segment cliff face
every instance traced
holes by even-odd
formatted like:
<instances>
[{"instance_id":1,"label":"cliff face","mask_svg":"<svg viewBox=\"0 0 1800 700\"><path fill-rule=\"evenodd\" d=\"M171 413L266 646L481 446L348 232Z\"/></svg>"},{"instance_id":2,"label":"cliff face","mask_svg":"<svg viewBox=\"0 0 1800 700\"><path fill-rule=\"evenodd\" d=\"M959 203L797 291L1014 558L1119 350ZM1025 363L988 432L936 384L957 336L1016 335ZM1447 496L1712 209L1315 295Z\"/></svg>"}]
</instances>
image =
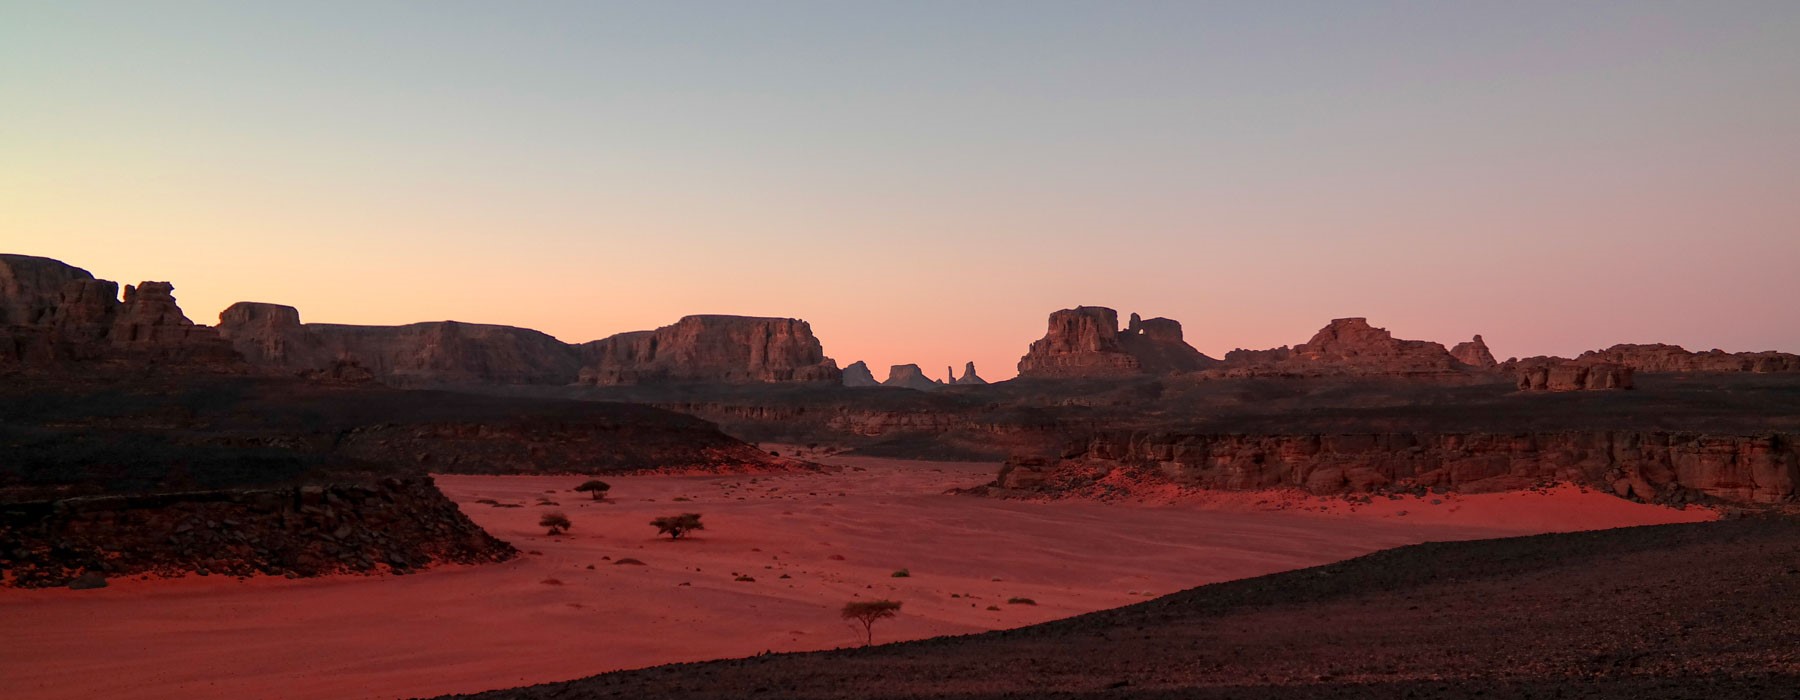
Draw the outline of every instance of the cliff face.
<instances>
[{"instance_id":1,"label":"cliff face","mask_svg":"<svg viewBox=\"0 0 1800 700\"><path fill-rule=\"evenodd\" d=\"M1539 357L1522 360L1510 360L1501 368L1513 375L1520 391L1553 391L1627 390L1634 388L1634 371L1631 367L1618 363L1587 359L1577 360L1549 357Z\"/></svg>"},{"instance_id":2,"label":"cliff face","mask_svg":"<svg viewBox=\"0 0 1800 700\"><path fill-rule=\"evenodd\" d=\"M955 378L951 383L957 385L985 385L989 383L977 374L974 362L971 361L966 363L962 376ZM956 376L952 373L950 376Z\"/></svg>"},{"instance_id":3,"label":"cliff face","mask_svg":"<svg viewBox=\"0 0 1800 700\"><path fill-rule=\"evenodd\" d=\"M1436 342L1398 339L1385 329L1374 327L1363 318L1334 319L1304 344L1267 350L1236 350L1227 354L1224 365L1209 374L1221 377L1293 376L1447 376L1474 369L1492 368L1485 344L1478 338L1457 348L1473 361L1460 360L1442 345Z\"/></svg>"},{"instance_id":4,"label":"cliff face","mask_svg":"<svg viewBox=\"0 0 1800 700\"><path fill-rule=\"evenodd\" d=\"M0 505L0 583L24 587L63 586L79 579L140 575L177 576L196 571L233 576L268 575L315 576L337 573L408 571L443 563L477 563L503 561L517 555L513 547L486 534L436 489L429 477L383 480L365 485L305 486L280 489L197 492L138 496L110 496Z\"/></svg>"},{"instance_id":5,"label":"cliff face","mask_svg":"<svg viewBox=\"0 0 1800 700\"><path fill-rule=\"evenodd\" d=\"M1750 436L1626 431L1489 434L1392 433L1331 435L1206 435L1159 433L1100 433L1071 450L1062 462L1015 462L1000 475L998 486L1069 494L1092 488L1112 469L1134 470L1181 485L1219 489L1303 488L1317 494L1437 488L1476 492L1526 488L1552 481L1591 484L1647 501L1681 504L1693 500L1696 492L1728 501L1764 503L1793 502L1800 477L1800 447L1791 433Z\"/></svg>"},{"instance_id":6,"label":"cliff face","mask_svg":"<svg viewBox=\"0 0 1800 700\"><path fill-rule=\"evenodd\" d=\"M565 384L574 380L579 364L574 349L550 336L529 329L448 321L392 326L364 326L329 324L302 324L297 310L290 306L242 301L221 313L219 331L251 364L297 373L325 371L342 361L359 365L385 382L402 386L440 383Z\"/></svg>"},{"instance_id":7,"label":"cliff face","mask_svg":"<svg viewBox=\"0 0 1800 700\"><path fill-rule=\"evenodd\" d=\"M1717 349L1703 352L1690 352L1677 345L1659 344L1619 344L1606 349L1583 353L1577 360L1615 363L1640 372L1660 373L1731 372L1800 372L1800 355L1777 352L1751 352L1727 353Z\"/></svg>"},{"instance_id":8,"label":"cliff face","mask_svg":"<svg viewBox=\"0 0 1800 700\"><path fill-rule=\"evenodd\" d=\"M882 383L883 386L907 388L924 391L930 391L943 387L942 383L931 380L924 375L921 368L917 364L891 365L888 378Z\"/></svg>"},{"instance_id":9,"label":"cliff face","mask_svg":"<svg viewBox=\"0 0 1800 700\"><path fill-rule=\"evenodd\" d=\"M1020 376L1031 378L1068 378L1117 376L1195 371L1217 363L1185 343L1179 322L1164 318L1154 318L1146 321L1133 314L1124 333L1119 331L1117 312L1109 308L1084 306L1052 312L1045 337L1033 343L1018 364Z\"/></svg>"},{"instance_id":10,"label":"cliff face","mask_svg":"<svg viewBox=\"0 0 1800 700\"><path fill-rule=\"evenodd\" d=\"M604 386L665 383L842 383L842 374L833 360L824 356L821 345L806 322L797 319L704 315L685 317L674 324L654 330L627 333L577 346L584 365L579 374L582 383Z\"/></svg>"},{"instance_id":11,"label":"cliff face","mask_svg":"<svg viewBox=\"0 0 1800 700\"><path fill-rule=\"evenodd\" d=\"M0 254L0 360L0 365L44 369L63 369L94 362L133 363L141 365L232 367L240 364L236 353L210 328L192 323L179 308L168 282L146 282L125 288L122 302L116 282L95 279L85 271L50 259Z\"/></svg>"}]
</instances>

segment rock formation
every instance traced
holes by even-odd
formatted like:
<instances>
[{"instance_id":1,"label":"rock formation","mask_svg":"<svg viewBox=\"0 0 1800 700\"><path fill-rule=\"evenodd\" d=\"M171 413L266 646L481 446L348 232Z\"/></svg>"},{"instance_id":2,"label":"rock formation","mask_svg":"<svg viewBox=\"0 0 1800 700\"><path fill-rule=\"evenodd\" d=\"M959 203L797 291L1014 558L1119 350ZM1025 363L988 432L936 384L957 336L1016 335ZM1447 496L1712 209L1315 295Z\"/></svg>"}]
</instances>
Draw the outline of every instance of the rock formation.
<instances>
[{"instance_id":1,"label":"rock formation","mask_svg":"<svg viewBox=\"0 0 1800 700\"><path fill-rule=\"evenodd\" d=\"M0 541L10 545L0 552L0 571L6 571L12 585L27 587L64 586L85 576L178 576L197 571L234 576L269 575L312 576L349 572L411 571L442 563L474 564L512 559L518 551L484 532L436 489L430 477L389 478L365 485L321 485L271 489L74 498L57 501L0 504Z\"/></svg>"},{"instance_id":2,"label":"rock formation","mask_svg":"<svg viewBox=\"0 0 1800 700\"><path fill-rule=\"evenodd\" d=\"M1179 322L1164 318L1142 320L1134 313L1125 332L1119 331L1116 311L1109 308L1084 306L1052 312L1045 337L1032 343L1027 353L1019 362L1019 376L1030 378L1074 378L1161 374L1199 370L1217 363L1185 343Z\"/></svg>"},{"instance_id":3,"label":"rock formation","mask_svg":"<svg viewBox=\"0 0 1800 700\"><path fill-rule=\"evenodd\" d=\"M899 387L925 391L931 391L942 387L942 383L928 378L924 375L921 368L915 364L905 364L903 365L893 365L890 369L889 376L881 385L891 387Z\"/></svg>"},{"instance_id":4,"label":"rock formation","mask_svg":"<svg viewBox=\"0 0 1800 700\"><path fill-rule=\"evenodd\" d=\"M1553 357L1535 357L1522 360L1511 360L1502 368L1513 375L1520 391L1550 391L1554 392L1600 390L1620 390L1633 388L1633 368L1622 364L1589 359L1571 360Z\"/></svg>"},{"instance_id":5,"label":"rock formation","mask_svg":"<svg viewBox=\"0 0 1800 700\"><path fill-rule=\"evenodd\" d=\"M0 363L44 369L61 369L92 362L124 362L157 365L227 367L239 364L238 357L212 328L195 325L181 312L168 282L146 282L125 288L124 301L119 300L117 283L95 279L85 271L50 259L0 254L0 314L6 321L0 325Z\"/></svg>"},{"instance_id":6,"label":"rock formation","mask_svg":"<svg viewBox=\"0 0 1800 700\"><path fill-rule=\"evenodd\" d=\"M1011 461L995 485L1058 492L1080 491L1107 482L1106 472L1119 469L1139 470L1148 477L1194 487L1235 490L1298 487L1317 493L1420 490L1434 488L1477 492L1527 488L1551 482L1591 484L1646 501L1679 504L1693 501L1700 494L1735 502L1779 503L1794 499L1800 475L1800 436L1785 434L1749 436L1659 432L1568 432L1513 434L1394 433L1318 435L1208 435L1173 433L1101 432L1073 450L1060 462Z\"/></svg>"},{"instance_id":7,"label":"rock formation","mask_svg":"<svg viewBox=\"0 0 1800 700\"><path fill-rule=\"evenodd\" d=\"M1334 319L1304 344L1267 350L1235 350L1227 354L1224 365L1211 373L1220 376L1423 376L1452 374L1479 364L1461 362L1442 345L1434 342L1396 339L1387 330L1371 326L1363 317ZM1487 353L1478 336L1475 341L1459 346L1475 360Z\"/></svg>"},{"instance_id":8,"label":"rock formation","mask_svg":"<svg viewBox=\"0 0 1800 700\"><path fill-rule=\"evenodd\" d=\"M361 367L386 383L405 386L469 383L524 384L565 384L574 381L579 363L574 349L548 335L528 329L451 321L419 323L400 326L366 326L331 324L302 324L297 310L290 306L242 301L221 312L219 330L250 363L300 374L327 372L346 363Z\"/></svg>"},{"instance_id":9,"label":"rock formation","mask_svg":"<svg viewBox=\"0 0 1800 700\"><path fill-rule=\"evenodd\" d=\"M842 374L834 361L825 356L808 323L799 319L703 315L684 317L674 324L650 331L624 333L577 347L585 365L580 371L580 382L603 386L666 383L842 383Z\"/></svg>"},{"instance_id":10,"label":"rock formation","mask_svg":"<svg viewBox=\"0 0 1800 700\"><path fill-rule=\"evenodd\" d=\"M1463 364L1474 368L1486 370L1495 368L1498 363L1485 343L1481 335L1475 335L1472 340L1458 344L1449 351L1452 357Z\"/></svg>"},{"instance_id":11,"label":"rock formation","mask_svg":"<svg viewBox=\"0 0 1800 700\"><path fill-rule=\"evenodd\" d=\"M1778 352L1751 352L1729 353L1716 349L1703 352L1690 352L1680 346L1665 344L1619 344L1606 349L1583 353L1577 360L1609 362L1620 364L1639 372L1654 373L1741 372L1800 372L1800 355Z\"/></svg>"},{"instance_id":12,"label":"rock formation","mask_svg":"<svg viewBox=\"0 0 1800 700\"><path fill-rule=\"evenodd\" d=\"M985 385L989 383L977 374L974 362L971 361L966 363L964 371L961 377L954 378L950 383L956 385ZM953 373L948 376L956 377Z\"/></svg>"},{"instance_id":13,"label":"rock formation","mask_svg":"<svg viewBox=\"0 0 1800 700\"><path fill-rule=\"evenodd\" d=\"M0 254L0 326L35 326L45 321L45 317L60 306L64 290L73 282L95 280L88 271L48 258L11 254Z\"/></svg>"},{"instance_id":14,"label":"rock formation","mask_svg":"<svg viewBox=\"0 0 1800 700\"><path fill-rule=\"evenodd\" d=\"M842 373L844 386L851 387L865 387L880 386L880 382L875 379L865 362L859 360L844 368Z\"/></svg>"}]
</instances>

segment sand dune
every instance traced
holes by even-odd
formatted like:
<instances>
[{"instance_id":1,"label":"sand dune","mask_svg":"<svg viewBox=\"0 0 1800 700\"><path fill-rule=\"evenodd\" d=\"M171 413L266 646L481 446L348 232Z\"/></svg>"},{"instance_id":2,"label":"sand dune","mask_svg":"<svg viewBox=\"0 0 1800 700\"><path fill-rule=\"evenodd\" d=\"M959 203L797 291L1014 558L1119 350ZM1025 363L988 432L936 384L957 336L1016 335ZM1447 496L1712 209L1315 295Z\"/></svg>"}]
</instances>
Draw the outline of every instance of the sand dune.
<instances>
[{"instance_id":1,"label":"sand dune","mask_svg":"<svg viewBox=\"0 0 1800 700\"><path fill-rule=\"evenodd\" d=\"M440 476L439 484L478 524L531 553L508 564L445 568L404 576L233 580L199 576L176 580L118 581L101 590L0 590L0 696L15 698L159 697L388 698L471 691L573 678L606 670L779 651L824 649L860 643L860 633L836 617L843 602L883 597L905 602L901 616L876 626L877 642L1014 627L1111 607L1201 584L1320 564L1406 543L1708 519L1711 512L1648 507L1577 489L1386 501L1360 505L1275 494L1234 494L1153 505L1005 501L943 494L991 478L992 466L845 458L843 471L769 476L653 476L612 478L612 497L602 504L569 490L581 477ZM656 539L650 518L680 512L701 512L708 527L691 540ZM562 510L575 524L567 536L547 537L536 519L546 510ZM478 503L482 498L524 507L507 508Z\"/></svg>"}]
</instances>

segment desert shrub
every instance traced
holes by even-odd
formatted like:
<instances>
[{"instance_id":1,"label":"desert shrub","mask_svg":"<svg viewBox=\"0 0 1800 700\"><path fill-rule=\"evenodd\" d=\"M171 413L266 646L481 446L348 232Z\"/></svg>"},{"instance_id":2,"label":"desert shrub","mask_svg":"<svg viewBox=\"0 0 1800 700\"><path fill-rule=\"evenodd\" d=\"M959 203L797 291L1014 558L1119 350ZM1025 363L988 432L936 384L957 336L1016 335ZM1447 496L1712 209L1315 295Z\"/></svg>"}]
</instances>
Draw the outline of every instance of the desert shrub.
<instances>
[{"instance_id":1,"label":"desert shrub","mask_svg":"<svg viewBox=\"0 0 1800 700\"><path fill-rule=\"evenodd\" d=\"M904 568L894 571L890 576L894 578L905 578L910 577L910 571Z\"/></svg>"},{"instance_id":2,"label":"desert shrub","mask_svg":"<svg viewBox=\"0 0 1800 700\"><path fill-rule=\"evenodd\" d=\"M1036 601L1030 598L1020 597L1012 597L1007 600L1007 604L1020 605L1029 605L1033 606L1037 605Z\"/></svg>"},{"instance_id":3,"label":"desert shrub","mask_svg":"<svg viewBox=\"0 0 1800 700\"><path fill-rule=\"evenodd\" d=\"M842 618L860 623L865 629L865 646L872 645L872 626L877 621L896 616L902 605L899 601L885 600L874 600L872 601L854 601L845 604L841 611Z\"/></svg>"},{"instance_id":4,"label":"desert shrub","mask_svg":"<svg viewBox=\"0 0 1800 700\"><path fill-rule=\"evenodd\" d=\"M644 566L646 564L640 560L633 558L622 558L613 562L613 565L631 565Z\"/></svg>"},{"instance_id":5,"label":"desert shrub","mask_svg":"<svg viewBox=\"0 0 1800 700\"><path fill-rule=\"evenodd\" d=\"M693 513L686 513L678 515L657 517L649 523L658 529L658 534L668 534L673 539L678 539L689 532L706 529L701 520L701 514Z\"/></svg>"},{"instance_id":6,"label":"desert shrub","mask_svg":"<svg viewBox=\"0 0 1800 700\"><path fill-rule=\"evenodd\" d=\"M746 575L740 575L735 577L734 581L739 582L755 582L756 579L750 576Z\"/></svg>"},{"instance_id":7,"label":"desert shrub","mask_svg":"<svg viewBox=\"0 0 1800 700\"><path fill-rule=\"evenodd\" d=\"M539 526L547 528L549 535L554 536L562 534L566 530L572 528L572 523L564 513L552 511L543 514L539 522Z\"/></svg>"},{"instance_id":8,"label":"desert shrub","mask_svg":"<svg viewBox=\"0 0 1800 700\"><path fill-rule=\"evenodd\" d=\"M611 487L608 483L597 479L585 481L573 489L578 492L589 492L592 496L593 500L602 500L610 489Z\"/></svg>"}]
</instances>

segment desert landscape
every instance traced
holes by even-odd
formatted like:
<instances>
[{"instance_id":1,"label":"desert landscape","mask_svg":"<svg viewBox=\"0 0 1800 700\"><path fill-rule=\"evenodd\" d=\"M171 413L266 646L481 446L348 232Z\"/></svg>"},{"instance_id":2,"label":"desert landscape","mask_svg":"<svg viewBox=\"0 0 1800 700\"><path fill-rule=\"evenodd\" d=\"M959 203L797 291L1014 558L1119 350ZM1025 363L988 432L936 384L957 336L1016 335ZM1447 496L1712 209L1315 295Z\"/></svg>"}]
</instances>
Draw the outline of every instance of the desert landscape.
<instances>
[{"instance_id":1,"label":"desert landscape","mask_svg":"<svg viewBox=\"0 0 1800 700\"><path fill-rule=\"evenodd\" d=\"M0 672L0 700L792 699L820 700L1543 698L1753 700L1800 694L1800 198L1800 4L1749 0L1556 3L1272 2L811 2L265 3L0 0Z\"/></svg>"}]
</instances>

